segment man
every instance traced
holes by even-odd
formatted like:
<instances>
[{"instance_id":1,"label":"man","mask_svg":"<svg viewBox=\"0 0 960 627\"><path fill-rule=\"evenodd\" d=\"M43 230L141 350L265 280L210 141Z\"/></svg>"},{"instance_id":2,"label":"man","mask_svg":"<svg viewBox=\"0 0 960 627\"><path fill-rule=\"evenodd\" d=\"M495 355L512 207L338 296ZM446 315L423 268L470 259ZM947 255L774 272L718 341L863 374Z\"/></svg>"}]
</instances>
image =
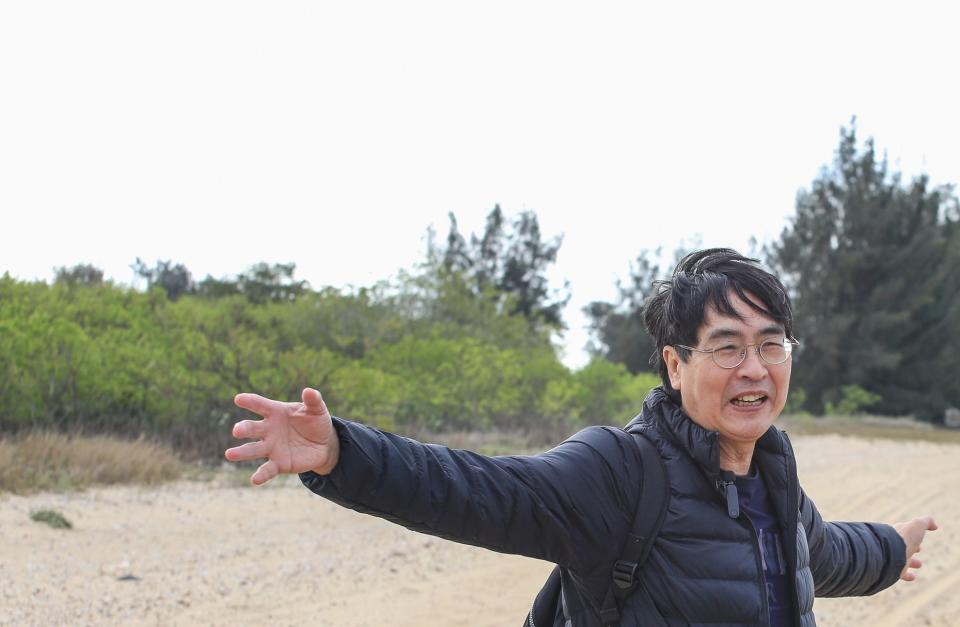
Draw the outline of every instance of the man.
<instances>
[{"instance_id":1,"label":"man","mask_svg":"<svg viewBox=\"0 0 960 627\"><path fill-rule=\"evenodd\" d=\"M790 301L780 281L750 260L729 249L709 249L686 256L668 281L659 281L645 307L645 323L657 346L657 364L663 385L650 392L634 422L656 446L667 470L670 499L659 534L638 574L639 584L619 609L622 625L814 625L813 596L871 595L900 579L912 580L920 562L915 557L926 531L937 529L932 517L922 517L897 525L825 522L797 482L795 459L787 436L772 426L787 400L794 340ZM640 498L641 472L640 447L624 429L590 427L543 455L493 458L420 443L331 417L318 391L304 389L301 403L281 403L250 394L237 395L236 404L263 416L264 420L237 422L234 436L257 440L225 451L230 461L268 458L251 477L258 486L280 473L298 473L309 489L344 506L388 519L415 530L496 550L549 560L560 565L563 601L555 625L598 625L613 566L632 527Z\"/></svg>"}]
</instances>

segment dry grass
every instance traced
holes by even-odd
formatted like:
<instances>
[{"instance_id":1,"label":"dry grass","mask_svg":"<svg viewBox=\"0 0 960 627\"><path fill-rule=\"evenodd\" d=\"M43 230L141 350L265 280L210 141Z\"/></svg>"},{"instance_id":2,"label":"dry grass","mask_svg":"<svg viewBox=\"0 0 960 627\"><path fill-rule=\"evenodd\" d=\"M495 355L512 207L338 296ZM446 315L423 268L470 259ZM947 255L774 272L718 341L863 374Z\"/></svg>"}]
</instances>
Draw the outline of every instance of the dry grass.
<instances>
[{"instance_id":1,"label":"dry grass","mask_svg":"<svg viewBox=\"0 0 960 627\"><path fill-rule=\"evenodd\" d=\"M833 434L871 439L913 440L947 444L960 444L960 429L950 429L906 418L896 418L869 416L846 417L842 416L815 417L807 415L790 415L781 417L778 421L778 426L792 435L810 435Z\"/></svg>"},{"instance_id":2,"label":"dry grass","mask_svg":"<svg viewBox=\"0 0 960 627\"><path fill-rule=\"evenodd\" d=\"M0 441L0 491L24 493L42 490L70 490L95 485L126 483L154 484L180 477L184 469L183 463L169 447L140 438L136 440L124 440L107 436L78 436L39 431Z\"/></svg>"},{"instance_id":3,"label":"dry grass","mask_svg":"<svg viewBox=\"0 0 960 627\"><path fill-rule=\"evenodd\" d=\"M238 485L246 484L255 465L231 467L225 478L221 469L186 466L169 446L140 439L131 441L105 436L71 436L57 433L38 431L0 441L0 492L28 493L43 490L63 491L97 485L124 483L154 484L186 476L198 480L216 480ZM960 445L960 430L940 428L910 420L869 417L836 417L818 418L802 415L782 416L777 425L794 435L836 434L864 438L924 441ZM422 433L410 434L423 440L476 451L491 455L536 453L551 447L540 437L520 432L492 431L493 432Z\"/></svg>"},{"instance_id":4,"label":"dry grass","mask_svg":"<svg viewBox=\"0 0 960 627\"><path fill-rule=\"evenodd\" d=\"M821 435L830 434L872 439L885 439L903 441L921 441L946 444L960 444L960 429L950 429L907 418L895 418L879 416L838 416L816 417L805 414L781 416L776 423L778 427L785 430L791 435ZM438 434L426 432L410 434L417 439L475 451L490 455L517 454L533 454L546 450L565 438L559 436L552 440L521 432L495 430L487 432L451 432Z\"/></svg>"},{"instance_id":5,"label":"dry grass","mask_svg":"<svg viewBox=\"0 0 960 627\"><path fill-rule=\"evenodd\" d=\"M787 431L791 436L832 434L870 439L886 439L902 441L922 441L947 444L960 444L960 429L950 429L906 418L896 418L876 416L839 416L815 417L805 414L781 416L776 423L778 427ZM547 450L569 436L550 434L554 439L543 438L541 434L531 434L517 431L492 430L484 432L454 432L434 433L427 431L404 434L422 441L441 444L455 448L461 448L491 455L534 454Z\"/></svg>"},{"instance_id":6,"label":"dry grass","mask_svg":"<svg viewBox=\"0 0 960 627\"><path fill-rule=\"evenodd\" d=\"M531 434L518 431L496 430L488 431L468 431L438 432L422 431L403 434L417 440L429 443L439 444L456 449L464 449L490 456L505 455L522 455L535 454L546 450L563 440L567 436L558 436L552 439L548 439L539 434Z\"/></svg>"}]
</instances>

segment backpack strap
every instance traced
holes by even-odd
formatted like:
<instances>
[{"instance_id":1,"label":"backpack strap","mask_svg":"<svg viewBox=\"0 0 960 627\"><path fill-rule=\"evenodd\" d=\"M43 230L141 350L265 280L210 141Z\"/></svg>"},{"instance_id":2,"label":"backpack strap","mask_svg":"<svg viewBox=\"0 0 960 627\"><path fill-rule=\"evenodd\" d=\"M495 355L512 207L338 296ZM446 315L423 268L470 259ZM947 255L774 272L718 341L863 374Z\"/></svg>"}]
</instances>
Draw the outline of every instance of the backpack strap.
<instances>
[{"instance_id":1,"label":"backpack strap","mask_svg":"<svg viewBox=\"0 0 960 627\"><path fill-rule=\"evenodd\" d=\"M621 558L613 565L611 583L600 611L603 627L620 624L620 602L633 592L637 583L636 572L646 560L665 517L669 496L669 487L666 468L658 449L644 433L642 426L629 429L639 447L642 468L641 491L633 521L633 526L621 553Z\"/></svg>"}]
</instances>

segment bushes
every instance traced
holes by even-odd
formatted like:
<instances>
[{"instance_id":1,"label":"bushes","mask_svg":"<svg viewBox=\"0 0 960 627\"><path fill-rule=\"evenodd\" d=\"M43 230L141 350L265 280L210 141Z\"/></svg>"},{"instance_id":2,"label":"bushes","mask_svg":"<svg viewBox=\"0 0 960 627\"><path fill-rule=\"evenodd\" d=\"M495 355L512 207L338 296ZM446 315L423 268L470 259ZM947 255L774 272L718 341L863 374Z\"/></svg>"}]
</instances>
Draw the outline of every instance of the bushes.
<instances>
[{"instance_id":1,"label":"bushes","mask_svg":"<svg viewBox=\"0 0 960 627\"><path fill-rule=\"evenodd\" d=\"M859 414L871 406L877 404L882 398L878 395L870 392L857 385L847 385L829 391L826 396L829 400L825 402L825 411L827 415L848 416Z\"/></svg>"},{"instance_id":2,"label":"bushes","mask_svg":"<svg viewBox=\"0 0 960 627\"><path fill-rule=\"evenodd\" d=\"M0 428L7 432L39 428L135 436L145 432L159 435L193 453L216 456L229 440L228 424L247 415L231 404L237 391L251 391L274 398L297 399L303 386L320 388L334 413L389 429L442 431L497 428L506 430L568 432L588 422L621 423L634 414L654 379L630 376L623 368L600 360L573 374L559 361L548 330L509 310L500 301L463 291L455 276L420 276L350 294L336 290L306 291L295 300L257 304L240 295L210 298L187 294L172 302L161 289L143 293L110 284L76 285L21 282L0 277Z\"/></svg>"},{"instance_id":3,"label":"bushes","mask_svg":"<svg viewBox=\"0 0 960 627\"><path fill-rule=\"evenodd\" d=\"M588 365L574 375L578 393L577 400L580 420L586 424L610 424L623 425L639 412L644 398L650 389L660 384L659 378L654 373L641 373L637 375L631 375L624 364L616 364L600 358L594 358Z\"/></svg>"}]
</instances>

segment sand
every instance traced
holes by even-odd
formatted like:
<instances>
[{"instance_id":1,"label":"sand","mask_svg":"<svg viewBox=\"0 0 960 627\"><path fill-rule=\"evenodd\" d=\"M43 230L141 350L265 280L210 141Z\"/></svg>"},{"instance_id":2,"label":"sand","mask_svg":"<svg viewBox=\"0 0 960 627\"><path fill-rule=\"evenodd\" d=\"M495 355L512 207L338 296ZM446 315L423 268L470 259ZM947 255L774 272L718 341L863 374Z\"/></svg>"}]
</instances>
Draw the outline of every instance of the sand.
<instances>
[{"instance_id":1,"label":"sand","mask_svg":"<svg viewBox=\"0 0 960 627\"><path fill-rule=\"evenodd\" d=\"M531 559L503 555L419 535L392 524L342 509L310 494L293 476L261 488L241 487L226 474L214 482L181 481L158 488L111 487L66 494L0 495L0 625L397 625L402 626L519 625L551 565ZM820 626L960 625L960 446L814 436L795 439L802 483L827 519L895 521L930 512L936 516L942 529L928 536L922 556L925 561L918 582L901 583L873 597L860 599L818 599L814 607ZM73 530L56 530L28 519L31 509L56 508L75 524Z\"/></svg>"}]
</instances>

